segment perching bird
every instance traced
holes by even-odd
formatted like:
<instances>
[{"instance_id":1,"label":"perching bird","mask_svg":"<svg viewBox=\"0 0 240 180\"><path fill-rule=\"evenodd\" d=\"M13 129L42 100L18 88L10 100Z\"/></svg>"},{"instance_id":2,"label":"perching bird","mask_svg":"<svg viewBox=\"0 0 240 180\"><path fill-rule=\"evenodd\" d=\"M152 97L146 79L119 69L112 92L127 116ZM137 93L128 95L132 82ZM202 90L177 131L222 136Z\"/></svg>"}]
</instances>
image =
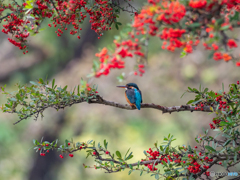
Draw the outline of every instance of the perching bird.
<instances>
[{"instance_id":1,"label":"perching bird","mask_svg":"<svg viewBox=\"0 0 240 180\"><path fill-rule=\"evenodd\" d=\"M129 83L125 86L116 86L120 88L124 88L126 89L125 93L125 97L127 101L130 105L130 106L134 106L139 110L140 110L142 101L142 96L141 92L138 87L135 83Z\"/></svg>"}]
</instances>

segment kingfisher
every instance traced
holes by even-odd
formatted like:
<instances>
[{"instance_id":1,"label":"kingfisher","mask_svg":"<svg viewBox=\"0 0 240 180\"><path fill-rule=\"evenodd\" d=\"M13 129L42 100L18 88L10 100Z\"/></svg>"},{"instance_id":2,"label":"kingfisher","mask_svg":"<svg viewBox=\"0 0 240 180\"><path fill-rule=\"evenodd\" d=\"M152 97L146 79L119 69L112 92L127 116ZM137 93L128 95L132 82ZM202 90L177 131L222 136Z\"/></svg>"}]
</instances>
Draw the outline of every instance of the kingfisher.
<instances>
[{"instance_id":1,"label":"kingfisher","mask_svg":"<svg viewBox=\"0 0 240 180\"><path fill-rule=\"evenodd\" d=\"M124 88L126 89L125 93L125 97L127 101L130 105L130 106L134 106L139 110L140 110L142 101L142 96L141 92L138 87L137 84L133 83L129 83L124 86L116 86L120 88Z\"/></svg>"}]
</instances>

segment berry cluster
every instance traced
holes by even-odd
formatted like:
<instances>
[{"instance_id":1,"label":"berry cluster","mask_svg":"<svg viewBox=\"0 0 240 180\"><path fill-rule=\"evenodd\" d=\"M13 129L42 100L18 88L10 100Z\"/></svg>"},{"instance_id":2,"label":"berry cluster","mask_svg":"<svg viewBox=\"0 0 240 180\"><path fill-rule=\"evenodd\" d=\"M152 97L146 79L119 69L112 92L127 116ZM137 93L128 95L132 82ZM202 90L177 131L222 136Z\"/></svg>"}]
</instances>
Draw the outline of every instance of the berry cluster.
<instances>
[{"instance_id":1,"label":"berry cluster","mask_svg":"<svg viewBox=\"0 0 240 180\"><path fill-rule=\"evenodd\" d=\"M142 47L138 44L139 42L138 38L134 39L134 35L133 35L129 32L128 36L133 39L125 40L119 42L116 40L114 40L115 48L115 52L114 52L110 54L107 48L103 48L100 53L96 53L96 57L100 58L99 59L99 64L100 62L99 68L94 70L95 72L95 77L99 77L102 75L108 75L110 71L110 69L115 69L113 68L121 69L125 67L125 62L122 60L127 57L133 57L133 55L135 55L141 58L144 58L145 56L143 52L141 51ZM137 71L134 72L135 75L138 75L138 73L139 72L140 77L145 72L143 68L144 68L144 64L139 64L138 66L138 72Z\"/></svg>"},{"instance_id":2,"label":"berry cluster","mask_svg":"<svg viewBox=\"0 0 240 180\"><path fill-rule=\"evenodd\" d=\"M2 33L11 34L14 36L14 40L9 38L9 41L20 49L27 53L26 49L27 47L26 43L27 41L26 39L29 35L28 28L30 28L34 33L38 33L39 25L47 18L52 18L52 24L48 24L49 27L53 27L58 28L56 32L57 36L61 36L64 30L68 29L67 27L70 23L74 28L70 30L70 34L80 34L80 30L83 30L80 26L88 15L90 16L91 29L95 31L98 35L102 36L102 32L111 29L111 24L116 22L117 12L108 1L101 0L97 0L92 4L86 0L75 0L65 1L57 0L53 1L47 0L38 0L31 2L24 2L21 6L14 3L0 7L0 13L4 12L4 10L8 9L13 12L3 20L7 23L3 25ZM76 36L80 39L80 35Z\"/></svg>"},{"instance_id":3,"label":"berry cluster","mask_svg":"<svg viewBox=\"0 0 240 180\"><path fill-rule=\"evenodd\" d=\"M153 151L152 148L149 148L149 150L145 152L150 155L146 157L149 157L146 159L140 160L143 162L149 160L158 160L158 158L161 162L161 164L167 163L168 164L170 162L175 163L175 165L180 165L187 169L189 172L190 173L196 174L203 171L206 171L204 174L208 176L209 176L209 172L205 170L210 168L209 164L214 161L213 160L213 159L208 157L208 156L203 155L201 152L197 153L188 153L187 158L185 158L182 162L181 157L183 157L183 154L179 154L174 152L167 154L162 154L157 150L158 151ZM155 162L155 164L153 163L143 164L151 171L155 171L159 169L155 167L158 165L158 162ZM182 149L186 151L187 151L187 148L183 146ZM197 146L195 146L195 149L197 149ZM219 162L220 165L223 163Z\"/></svg>"}]
</instances>

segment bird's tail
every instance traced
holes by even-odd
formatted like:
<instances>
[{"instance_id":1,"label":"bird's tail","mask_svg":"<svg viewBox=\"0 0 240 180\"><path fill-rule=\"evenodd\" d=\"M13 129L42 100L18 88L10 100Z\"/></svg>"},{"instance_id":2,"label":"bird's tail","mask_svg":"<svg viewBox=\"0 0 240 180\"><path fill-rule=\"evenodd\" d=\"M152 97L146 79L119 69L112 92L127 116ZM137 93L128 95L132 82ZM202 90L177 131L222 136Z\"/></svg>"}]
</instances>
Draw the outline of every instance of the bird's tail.
<instances>
[{"instance_id":1,"label":"bird's tail","mask_svg":"<svg viewBox=\"0 0 240 180\"><path fill-rule=\"evenodd\" d=\"M137 104L136 102L136 107L139 111L141 108L141 104Z\"/></svg>"}]
</instances>

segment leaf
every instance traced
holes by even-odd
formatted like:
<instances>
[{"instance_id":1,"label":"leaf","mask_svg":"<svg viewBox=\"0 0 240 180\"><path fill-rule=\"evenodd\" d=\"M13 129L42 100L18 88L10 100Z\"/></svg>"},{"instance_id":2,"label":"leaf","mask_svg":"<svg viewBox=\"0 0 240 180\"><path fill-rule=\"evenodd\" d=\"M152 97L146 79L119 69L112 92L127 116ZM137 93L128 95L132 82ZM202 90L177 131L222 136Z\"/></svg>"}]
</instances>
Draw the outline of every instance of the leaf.
<instances>
[{"instance_id":1,"label":"leaf","mask_svg":"<svg viewBox=\"0 0 240 180\"><path fill-rule=\"evenodd\" d=\"M108 141L107 143L105 138L104 141L104 145L105 149L107 149Z\"/></svg>"},{"instance_id":2,"label":"leaf","mask_svg":"<svg viewBox=\"0 0 240 180\"><path fill-rule=\"evenodd\" d=\"M180 98L182 98L187 92L188 91L184 92Z\"/></svg>"},{"instance_id":3,"label":"leaf","mask_svg":"<svg viewBox=\"0 0 240 180\"><path fill-rule=\"evenodd\" d=\"M39 82L42 84L44 84L44 82L42 78L39 78Z\"/></svg>"},{"instance_id":4,"label":"leaf","mask_svg":"<svg viewBox=\"0 0 240 180\"><path fill-rule=\"evenodd\" d=\"M33 139L33 144L36 145L37 145L37 140Z\"/></svg>"},{"instance_id":5,"label":"leaf","mask_svg":"<svg viewBox=\"0 0 240 180\"><path fill-rule=\"evenodd\" d=\"M210 151L216 152L216 150L210 146L206 145L205 148Z\"/></svg>"},{"instance_id":6,"label":"leaf","mask_svg":"<svg viewBox=\"0 0 240 180\"><path fill-rule=\"evenodd\" d=\"M204 88L206 89L202 92L205 93L208 91L208 88Z\"/></svg>"},{"instance_id":7,"label":"leaf","mask_svg":"<svg viewBox=\"0 0 240 180\"><path fill-rule=\"evenodd\" d=\"M16 98L12 98L9 100L16 102L18 100Z\"/></svg>"},{"instance_id":8,"label":"leaf","mask_svg":"<svg viewBox=\"0 0 240 180\"><path fill-rule=\"evenodd\" d=\"M186 56L187 55L186 51L183 50L181 53L180 58L182 58Z\"/></svg>"},{"instance_id":9,"label":"leaf","mask_svg":"<svg viewBox=\"0 0 240 180\"><path fill-rule=\"evenodd\" d=\"M231 123L232 123L232 119L229 117L227 117L227 120ZM223 120L223 122L224 122L224 121Z\"/></svg>"},{"instance_id":10,"label":"leaf","mask_svg":"<svg viewBox=\"0 0 240 180\"><path fill-rule=\"evenodd\" d=\"M186 103L189 104L190 104L194 102L194 100L191 100Z\"/></svg>"},{"instance_id":11,"label":"leaf","mask_svg":"<svg viewBox=\"0 0 240 180\"><path fill-rule=\"evenodd\" d=\"M145 150L143 151L146 156L148 156L147 152Z\"/></svg>"},{"instance_id":12,"label":"leaf","mask_svg":"<svg viewBox=\"0 0 240 180\"><path fill-rule=\"evenodd\" d=\"M222 31L222 30L225 31L223 30L228 30L230 26L231 25L227 25L223 26L219 29Z\"/></svg>"},{"instance_id":13,"label":"leaf","mask_svg":"<svg viewBox=\"0 0 240 180\"><path fill-rule=\"evenodd\" d=\"M129 176L132 172L132 171L131 169L128 173Z\"/></svg>"},{"instance_id":14,"label":"leaf","mask_svg":"<svg viewBox=\"0 0 240 180\"><path fill-rule=\"evenodd\" d=\"M52 89L54 89L55 81L55 79L53 79L52 82Z\"/></svg>"},{"instance_id":15,"label":"leaf","mask_svg":"<svg viewBox=\"0 0 240 180\"><path fill-rule=\"evenodd\" d=\"M194 22L196 23L189 24L188 27L192 28L196 28L201 26L202 25L198 22Z\"/></svg>"},{"instance_id":16,"label":"leaf","mask_svg":"<svg viewBox=\"0 0 240 180\"><path fill-rule=\"evenodd\" d=\"M235 151L234 160L235 164L237 161L237 153Z\"/></svg>"},{"instance_id":17,"label":"leaf","mask_svg":"<svg viewBox=\"0 0 240 180\"><path fill-rule=\"evenodd\" d=\"M118 25L119 24L115 23L115 26L117 30L119 29Z\"/></svg>"},{"instance_id":18,"label":"leaf","mask_svg":"<svg viewBox=\"0 0 240 180\"><path fill-rule=\"evenodd\" d=\"M131 159L133 157L132 153L132 151L126 159L127 160Z\"/></svg>"},{"instance_id":19,"label":"leaf","mask_svg":"<svg viewBox=\"0 0 240 180\"><path fill-rule=\"evenodd\" d=\"M63 88L63 89L65 92L68 86L67 85Z\"/></svg>"},{"instance_id":20,"label":"leaf","mask_svg":"<svg viewBox=\"0 0 240 180\"><path fill-rule=\"evenodd\" d=\"M227 146L231 141L231 139L228 139L223 145L223 146Z\"/></svg>"},{"instance_id":21,"label":"leaf","mask_svg":"<svg viewBox=\"0 0 240 180\"><path fill-rule=\"evenodd\" d=\"M159 178L159 174L155 174L155 179L158 180Z\"/></svg>"},{"instance_id":22,"label":"leaf","mask_svg":"<svg viewBox=\"0 0 240 180\"><path fill-rule=\"evenodd\" d=\"M121 153L118 151L116 151L116 155L120 158L121 158Z\"/></svg>"},{"instance_id":23,"label":"leaf","mask_svg":"<svg viewBox=\"0 0 240 180\"><path fill-rule=\"evenodd\" d=\"M34 85L39 86L39 84L33 81L30 81L30 83Z\"/></svg>"},{"instance_id":24,"label":"leaf","mask_svg":"<svg viewBox=\"0 0 240 180\"><path fill-rule=\"evenodd\" d=\"M129 148L126 153L125 156L126 157L130 149L131 148Z\"/></svg>"}]
</instances>

